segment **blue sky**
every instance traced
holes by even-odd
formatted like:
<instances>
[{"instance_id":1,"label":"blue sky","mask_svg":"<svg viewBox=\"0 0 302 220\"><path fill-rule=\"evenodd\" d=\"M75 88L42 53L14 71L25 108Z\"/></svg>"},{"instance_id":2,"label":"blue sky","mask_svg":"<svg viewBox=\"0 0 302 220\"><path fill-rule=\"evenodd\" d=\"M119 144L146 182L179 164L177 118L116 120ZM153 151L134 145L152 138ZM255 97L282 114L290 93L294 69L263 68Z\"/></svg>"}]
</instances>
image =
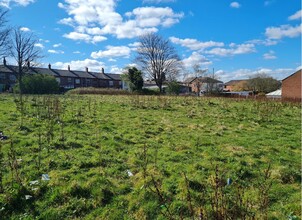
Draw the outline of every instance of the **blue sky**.
<instances>
[{"instance_id":1,"label":"blue sky","mask_svg":"<svg viewBox=\"0 0 302 220\"><path fill-rule=\"evenodd\" d=\"M283 79L301 67L301 0L240 0L236 1L222 0L0 0L0 5L9 9L8 19L11 26L19 26L25 31L31 31L38 37L39 42L36 46L41 48L44 57L40 62L45 68L50 62L53 68L66 69L69 64L73 70L83 70L87 67L92 71L100 71L103 66L107 73L120 73L127 65L134 65L135 48L137 47L137 36L147 32L155 32L172 42L184 64L184 72L190 74L195 63L212 73L213 67L217 77L224 82L233 79L241 79L248 78L258 73L266 73L278 79Z\"/></svg>"}]
</instances>

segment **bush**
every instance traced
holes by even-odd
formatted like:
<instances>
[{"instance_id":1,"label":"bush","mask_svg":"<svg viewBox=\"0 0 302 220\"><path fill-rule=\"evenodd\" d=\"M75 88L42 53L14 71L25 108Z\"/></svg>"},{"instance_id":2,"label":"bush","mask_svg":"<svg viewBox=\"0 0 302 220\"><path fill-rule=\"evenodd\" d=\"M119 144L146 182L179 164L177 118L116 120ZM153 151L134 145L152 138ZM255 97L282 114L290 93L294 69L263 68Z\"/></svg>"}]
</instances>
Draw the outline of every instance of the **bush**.
<instances>
[{"instance_id":1,"label":"bush","mask_svg":"<svg viewBox=\"0 0 302 220\"><path fill-rule=\"evenodd\" d=\"M180 86L178 82L174 81L170 82L169 81L167 89L167 93L171 95L179 95L180 91Z\"/></svg>"},{"instance_id":2,"label":"bush","mask_svg":"<svg viewBox=\"0 0 302 220\"><path fill-rule=\"evenodd\" d=\"M21 89L23 94L54 94L59 92L59 85L55 78L48 75L36 74L34 75L27 75L22 78L22 80ZM15 90L18 94L20 88L18 83L15 88Z\"/></svg>"},{"instance_id":3,"label":"bush","mask_svg":"<svg viewBox=\"0 0 302 220\"><path fill-rule=\"evenodd\" d=\"M88 94L101 95L129 95L130 93L129 91L118 89L99 88L89 87L84 87L82 88L78 88L67 91L66 94L69 95L75 94L82 95Z\"/></svg>"}]
</instances>

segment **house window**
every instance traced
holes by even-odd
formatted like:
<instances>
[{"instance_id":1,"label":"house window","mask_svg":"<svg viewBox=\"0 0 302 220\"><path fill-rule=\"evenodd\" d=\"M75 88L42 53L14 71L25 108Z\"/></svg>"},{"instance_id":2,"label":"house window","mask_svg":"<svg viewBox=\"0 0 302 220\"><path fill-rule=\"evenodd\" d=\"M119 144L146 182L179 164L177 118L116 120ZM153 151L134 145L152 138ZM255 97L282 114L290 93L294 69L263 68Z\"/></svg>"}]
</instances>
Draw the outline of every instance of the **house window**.
<instances>
[{"instance_id":1,"label":"house window","mask_svg":"<svg viewBox=\"0 0 302 220\"><path fill-rule=\"evenodd\" d=\"M80 79L75 79L75 83L78 84L80 84Z\"/></svg>"},{"instance_id":2,"label":"house window","mask_svg":"<svg viewBox=\"0 0 302 220\"><path fill-rule=\"evenodd\" d=\"M72 78L67 77L69 78L67 79L69 84L73 83L72 82Z\"/></svg>"},{"instance_id":3,"label":"house window","mask_svg":"<svg viewBox=\"0 0 302 220\"><path fill-rule=\"evenodd\" d=\"M11 81L16 81L16 76L12 74L9 76L9 77Z\"/></svg>"},{"instance_id":4,"label":"house window","mask_svg":"<svg viewBox=\"0 0 302 220\"><path fill-rule=\"evenodd\" d=\"M119 80L119 86L123 85L122 84L121 80L120 82Z\"/></svg>"},{"instance_id":5,"label":"house window","mask_svg":"<svg viewBox=\"0 0 302 220\"><path fill-rule=\"evenodd\" d=\"M0 75L0 79L6 79L6 74L5 73L1 73Z\"/></svg>"},{"instance_id":6,"label":"house window","mask_svg":"<svg viewBox=\"0 0 302 220\"><path fill-rule=\"evenodd\" d=\"M61 79L60 78L56 78L56 81L60 84L61 83Z\"/></svg>"},{"instance_id":7,"label":"house window","mask_svg":"<svg viewBox=\"0 0 302 220\"><path fill-rule=\"evenodd\" d=\"M88 79L87 78L86 83L89 87L91 83L91 81L92 80Z\"/></svg>"},{"instance_id":8,"label":"house window","mask_svg":"<svg viewBox=\"0 0 302 220\"><path fill-rule=\"evenodd\" d=\"M113 81L109 81L109 86L113 86Z\"/></svg>"}]
</instances>

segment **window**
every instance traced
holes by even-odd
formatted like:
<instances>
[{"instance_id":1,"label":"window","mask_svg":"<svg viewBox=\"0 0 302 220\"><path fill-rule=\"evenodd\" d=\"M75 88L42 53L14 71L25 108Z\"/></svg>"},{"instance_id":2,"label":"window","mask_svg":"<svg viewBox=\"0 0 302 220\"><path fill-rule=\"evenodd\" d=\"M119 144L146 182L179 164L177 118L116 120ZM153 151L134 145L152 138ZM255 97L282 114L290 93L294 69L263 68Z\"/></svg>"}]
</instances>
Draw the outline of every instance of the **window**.
<instances>
[{"instance_id":1,"label":"window","mask_svg":"<svg viewBox=\"0 0 302 220\"><path fill-rule=\"evenodd\" d=\"M89 85L90 87L91 81L90 79L86 79L86 83L88 87Z\"/></svg>"},{"instance_id":2,"label":"window","mask_svg":"<svg viewBox=\"0 0 302 220\"><path fill-rule=\"evenodd\" d=\"M123 85L122 84L121 80L120 82L119 80L119 86Z\"/></svg>"},{"instance_id":3,"label":"window","mask_svg":"<svg viewBox=\"0 0 302 220\"><path fill-rule=\"evenodd\" d=\"M61 83L61 79L60 78L56 78L56 81L60 84Z\"/></svg>"},{"instance_id":4,"label":"window","mask_svg":"<svg viewBox=\"0 0 302 220\"><path fill-rule=\"evenodd\" d=\"M80 84L80 79L75 79L75 83L78 84Z\"/></svg>"},{"instance_id":5,"label":"window","mask_svg":"<svg viewBox=\"0 0 302 220\"><path fill-rule=\"evenodd\" d=\"M5 73L1 73L0 75L0 79L6 79L6 74Z\"/></svg>"},{"instance_id":6,"label":"window","mask_svg":"<svg viewBox=\"0 0 302 220\"><path fill-rule=\"evenodd\" d=\"M113 81L109 81L109 86L113 86Z\"/></svg>"},{"instance_id":7,"label":"window","mask_svg":"<svg viewBox=\"0 0 302 220\"><path fill-rule=\"evenodd\" d=\"M67 79L69 84L73 83L72 82L72 78L68 77L68 79Z\"/></svg>"},{"instance_id":8,"label":"window","mask_svg":"<svg viewBox=\"0 0 302 220\"><path fill-rule=\"evenodd\" d=\"M16 81L16 76L12 74L11 73L9 77L11 81Z\"/></svg>"}]
</instances>

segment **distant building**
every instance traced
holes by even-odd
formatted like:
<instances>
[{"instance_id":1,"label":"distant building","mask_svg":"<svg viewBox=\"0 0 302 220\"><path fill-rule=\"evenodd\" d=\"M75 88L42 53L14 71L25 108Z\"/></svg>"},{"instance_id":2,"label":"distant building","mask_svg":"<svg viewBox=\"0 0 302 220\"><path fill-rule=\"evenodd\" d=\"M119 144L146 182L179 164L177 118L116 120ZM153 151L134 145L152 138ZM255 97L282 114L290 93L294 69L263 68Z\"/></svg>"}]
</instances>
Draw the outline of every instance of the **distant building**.
<instances>
[{"instance_id":1,"label":"distant building","mask_svg":"<svg viewBox=\"0 0 302 220\"><path fill-rule=\"evenodd\" d=\"M281 98L282 90L280 89L277 90L266 94L267 99L268 98L275 99L280 99Z\"/></svg>"},{"instance_id":2,"label":"distant building","mask_svg":"<svg viewBox=\"0 0 302 220\"><path fill-rule=\"evenodd\" d=\"M302 70L300 69L291 75L282 80L282 99L299 100L301 100L301 74Z\"/></svg>"},{"instance_id":3,"label":"distant building","mask_svg":"<svg viewBox=\"0 0 302 220\"><path fill-rule=\"evenodd\" d=\"M184 84L190 87L191 89L189 90L195 93L201 93L199 92L208 93L218 91L222 91L224 86L223 82L209 77L189 77L191 78L187 78L184 82Z\"/></svg>"},{"instance_id":4,"label":"distant building","mask_svg":"<svg viewBox=\"0 0 302 220\"><path fill-rule=\"evenodd\" d=\"M49 63L48 68L31 67L29 62L27 66L24 70L24 74L42 74L49 75L55 77L61 88L68 89L82 87L110 88L122 88L122 83L121 79L120 74L105 73L103 67L100 72L92 72L86 67L85 71L81 71L71 70L70 65L66 70L58 69L53 69ZM12 88L16 83L18 74L17 70L17 66L7 65L5 59L3 61L3 65L0 65L0 91L6 91Z\"/></svg>"},{"instance_id":5,"label":"distant building","mask_svg":"<svg viewBox=\"0 0 302 220\"><path fill-rule=\"evenodd\" d=\"M248 89L244 87L248 87L247 86L248 79L244 79L242 80L232 80L224 84L224 91L230 92L237 91L244 91Z\"/></svg>"}]
</instances>

